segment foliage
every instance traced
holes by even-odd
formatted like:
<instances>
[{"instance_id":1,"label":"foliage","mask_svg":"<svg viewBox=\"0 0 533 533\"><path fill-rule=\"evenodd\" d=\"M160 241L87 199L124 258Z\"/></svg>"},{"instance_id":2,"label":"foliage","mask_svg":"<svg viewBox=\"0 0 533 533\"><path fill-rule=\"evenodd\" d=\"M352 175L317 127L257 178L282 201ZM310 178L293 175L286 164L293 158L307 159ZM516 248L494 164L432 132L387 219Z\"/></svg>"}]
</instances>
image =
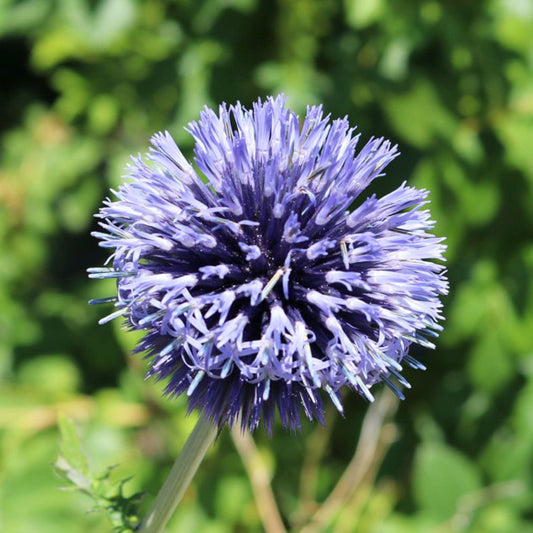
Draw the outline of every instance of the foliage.
<instances>
[{"instance_id":1,"label":"foliage","mask_svg":"<svg viewBox=\"0 0 533 533\"><path fill-rule=\"evenodd\" d=\"M54 465L56 472L69 483L68 489L75 489L90 497L93 501L93 511L104 511L111 520L114 533L131 533L140 522L136 512L143 493L136 493L125 497L124 486L129 481L128 477L113 483L110 478L113 467L109 467L103 474L93 475L90 469L74 424L63 415L59 418L58 423L61 434L60 453Z\"/></svg>"},{"instance_id":2,"label":"foliage","mask_svg":"<svg viewBox=\"0 0 533 533\"><path fill-rule=\"evenodd\" d=\"M86 448L98 472L119 463L110 480L132 477L128 489L154 494L194 423L181 400L170 402L160 399L161 384L143 381L145 362L129 355L135 340L115 326L96 326L100 310L87 306L87 299L108 296L111 286L87 281L84 269L102 262L104 255L88 235L94 224L92 216L110 188L119 183L128 154L145 150L152 132L168 128L186 150L191 146L183 127L204 105L239 99L247 105L259 96L284 91L292 107L302 112L308 103L322 102L334 117L347 114L363 131L383 135L398 143L402 154L375 190L390 190L404 180L429 189L438 234L448 236L448 266L452 291L446 302L447 325L436 352L418 351L413 355L427 363L428 373L407 372L413 386L392 422L385 425L366 477L326 531L403 533L463 531L470 533L532 531L533 385L533 243L533 152L529 146L533 135L533 4L506 0L366 0L145 0L4 0L0 2L0 61L4 79L0 85L0 435L0 529L9 533L106 531L105 518L85 512L91 502L81 494L56 491L60 482L51 470L58 442L57 413L63 411L86 427ZM330 414L329 426L304 425L301 435L289 435L277 427L271 440L259 434L255 443L271 477L285 523L297 529L327 496L351 459L365 410L364 401L348 394L345 419ZM170 525L169 531L262 531L261 521L243 465L228 433L222 433Z\"/></svg>"}]
</instances>

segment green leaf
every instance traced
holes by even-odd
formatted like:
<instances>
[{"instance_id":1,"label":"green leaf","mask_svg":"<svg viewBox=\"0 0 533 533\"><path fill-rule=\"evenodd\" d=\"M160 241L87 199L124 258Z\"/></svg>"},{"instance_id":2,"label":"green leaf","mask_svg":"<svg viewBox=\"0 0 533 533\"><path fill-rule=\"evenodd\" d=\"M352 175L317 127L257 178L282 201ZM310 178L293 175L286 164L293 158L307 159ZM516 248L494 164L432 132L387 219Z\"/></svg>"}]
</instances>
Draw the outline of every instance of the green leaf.
<instances>
[{"instance_id":1,"label":"green leaf","mask_svg":"<svg viewBox=\"0 0 533 533\"><path fill-rule=\"evenodd\" d=\"M529 474L531 467L531 440L511 433L507 427L503 427L491 438L483 452L481 462L484 470L493 481L498 482L504 482L512 480L522 480L527 483L529 478Z\"/></svg>"},{"instance_id":2,"label":"green leaf","mask_svg":"<svg viewBox=\"0 0 533 533\"><path fill-rule=\"evenodd\" d=\"M83 451L80 439L76 428L73 422L69 418L60 413L58 422L61 438L60 436L59 456L55 464L58 473L70 481L77 487L83 490L89 490L91 486L89 470L86 456Z\"/></svg>"},{"instance_id":3,"label":"green leaf","mask_svg":"<svg viewBox=\"0 0 533 533\"><path fill-rule=\"evenodd\" d=\"M533 377L530 377L528 384L522 389L515 404L512 416L512 424L518 434L530 443L533 443Z\"/></svg>"},{"instance_id":4,"label":"green leaf","mask_svg":"<svg viewBox=\"0 0 533 533\"><path fill-rule=\"evenodd\" d=\"M494 393L500 390L513 376L514 367L512 355L508 350L502 341L501 332L494 328L490 329L485 329L485 334L481 336L472 351L468 363L468 369L472 382L478 390L490 393Z\"/></svg>"},{"instance_id":5,"label":"green leaf","mask_svg":"<svg viewBox=\"0 0 533 533\"><path fill-rule=\"evenodd\" d=\"M531 148L530 140L533 134L533 122L531 112L522 114L518 113L507 113L499 117L495 124L495 130L499 137L505 148L505 157L510 164L523 172L526 177L533 183L533 152Z\"/></svg>"},{"instance_id":6,"label":"green leaf","mask_svg":"<svg viewBox=\"0 0 533 533\"><path fill-rule=\"evenodd\" d=\"M482 484L476 466L460 452L441 443L428 442L423 444L418 451L415 459L413 487L415 499L420 507L429 514L440 520L446 520L455 514L462 497L480 489Z\"/></svg>"},{"instance_id":7,"label":"green leaf","mask_svg":"<svg viewBox=\"0 0 533 533\"><path fill-rule=\"evenodd\" d=\"M130 478L122 479L117 481L111 480L110 476L114 467L110 467L102 474L96 476L89 471L86 457L83 452L81 442L74 424L66 417L60 414L59 425L61 435L60 454L54 465L58 473L74 485L73 489L77 489L91 497L94 503L93 510L104 511L111 522L114 533L129 533L139 524L138 507L143 494L135 493L129 496L125 496L124 487Z\"/></svg>"},{"instance_id":8,"label":"green leaf","mask_svg":"<svg viewBox=\"0 0 533 533\"><path fill-rule=\"evenodd\" d=\"M458 128L456 119L444 106L434 86L427 82L421 80L416 82L408 92L391 96L385 101L384 106L389 120L397 133L413 145L419 148L428 148L439 136L452 138Z\"/></svg>"}]
</instances>

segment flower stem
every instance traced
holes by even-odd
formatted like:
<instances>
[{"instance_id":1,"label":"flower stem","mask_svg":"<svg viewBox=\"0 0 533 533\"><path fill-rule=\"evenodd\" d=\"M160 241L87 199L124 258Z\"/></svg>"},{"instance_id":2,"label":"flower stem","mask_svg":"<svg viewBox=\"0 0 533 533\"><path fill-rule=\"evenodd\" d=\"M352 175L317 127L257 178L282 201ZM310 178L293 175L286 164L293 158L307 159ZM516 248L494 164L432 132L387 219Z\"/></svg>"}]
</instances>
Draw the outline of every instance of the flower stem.
<instances>
[{"instance_id":1,"label":"flower stem","mask_svg":"<svg viewBox=\"0 0 533 533\"><path fill-rule=\"evenodd\" d=\"M137 531L141 533L161 533L174 511L186 490L207 451L217 435L217 427L205 417L201 416L174 464L169 475L151 507Z\"/></svg>"}]
</instances>

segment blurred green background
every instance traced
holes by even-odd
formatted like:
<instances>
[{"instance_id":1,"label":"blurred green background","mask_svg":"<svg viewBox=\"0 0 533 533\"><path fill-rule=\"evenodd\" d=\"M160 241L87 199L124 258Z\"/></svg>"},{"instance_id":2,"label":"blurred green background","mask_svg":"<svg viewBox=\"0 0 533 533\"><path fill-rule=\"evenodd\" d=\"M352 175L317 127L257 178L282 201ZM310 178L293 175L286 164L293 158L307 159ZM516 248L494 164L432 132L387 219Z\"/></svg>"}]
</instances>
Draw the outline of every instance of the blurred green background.
<instances>
[{"instance_id":1,"label":"blurred green background","mask_svg":"<svg viewBox=\"0 0 533 533\"><path fill-rule=\"evenodd\" d=\"M63 484L50 467L57 454L57 412L64 412L77 421L92 466L97 472L114 463L118 477L134 476L126 489L156 492L194 423L182 399L170 402L160 398L161 385L144 381L145 361L130 355L136 336L122 332L118 324L96 325L105 310L88 307L87 299L110 295L114 283L87 281L85 268L102 264L105 256L89 233L95 227L93 216L110 188L118 185L129 154L146 151L151 133L168 128L188 154L192 145L183 128L204 106L239 100L248 105L259 96L284 92L293 108L303 113L306 104L322 102L333 117L348 115L366 137L383 134L401 147L402 154L377 187L386 192L405 180L430 189L437 234L447 236L451 295L445 299L446 328L435 352L416 349L414 355L428 365L428 372L405 371L413 387L395 414L377 428L379 438L367 450L364 478L317 531L373 533L453 532L496 533L533 532L533 12L530 0L146 0L0 0L0 530L4 533L92 532L109 530L105 517L85 513L91 502L84 496L57 490ZM330 412L326 428L304 423L302 434L292 435L277 428L271 441L259 431L255 436L258 452L269 475L287 528L297 532L324 501L352 458L367 406L361 398L347 393L345 419ZM219 533L264 531L248 476L227 430L208 456L168 531Z\"/></svg>"}]
</instances>

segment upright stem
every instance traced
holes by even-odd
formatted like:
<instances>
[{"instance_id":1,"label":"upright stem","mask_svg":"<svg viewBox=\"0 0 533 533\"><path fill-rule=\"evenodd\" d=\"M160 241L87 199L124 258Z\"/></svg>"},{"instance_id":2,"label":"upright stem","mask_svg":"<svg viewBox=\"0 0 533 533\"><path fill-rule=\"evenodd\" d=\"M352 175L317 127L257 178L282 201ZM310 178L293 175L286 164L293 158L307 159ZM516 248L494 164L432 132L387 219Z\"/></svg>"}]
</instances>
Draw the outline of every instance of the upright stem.
<instances>
[{"instance_id":1,"label":"upright stem","mask_svg":"<svg viewBox=\"0 0 533 533\"><path fill-rule=\"evenodd\" d=\"M174 511L186 490L206 453L216 437L217 429L206 417L201 416L198 421L193 431L186 442L183 449L176 460L164 484L138 530L139 533L161 533Z\"/></svg>"}]
</instances>

